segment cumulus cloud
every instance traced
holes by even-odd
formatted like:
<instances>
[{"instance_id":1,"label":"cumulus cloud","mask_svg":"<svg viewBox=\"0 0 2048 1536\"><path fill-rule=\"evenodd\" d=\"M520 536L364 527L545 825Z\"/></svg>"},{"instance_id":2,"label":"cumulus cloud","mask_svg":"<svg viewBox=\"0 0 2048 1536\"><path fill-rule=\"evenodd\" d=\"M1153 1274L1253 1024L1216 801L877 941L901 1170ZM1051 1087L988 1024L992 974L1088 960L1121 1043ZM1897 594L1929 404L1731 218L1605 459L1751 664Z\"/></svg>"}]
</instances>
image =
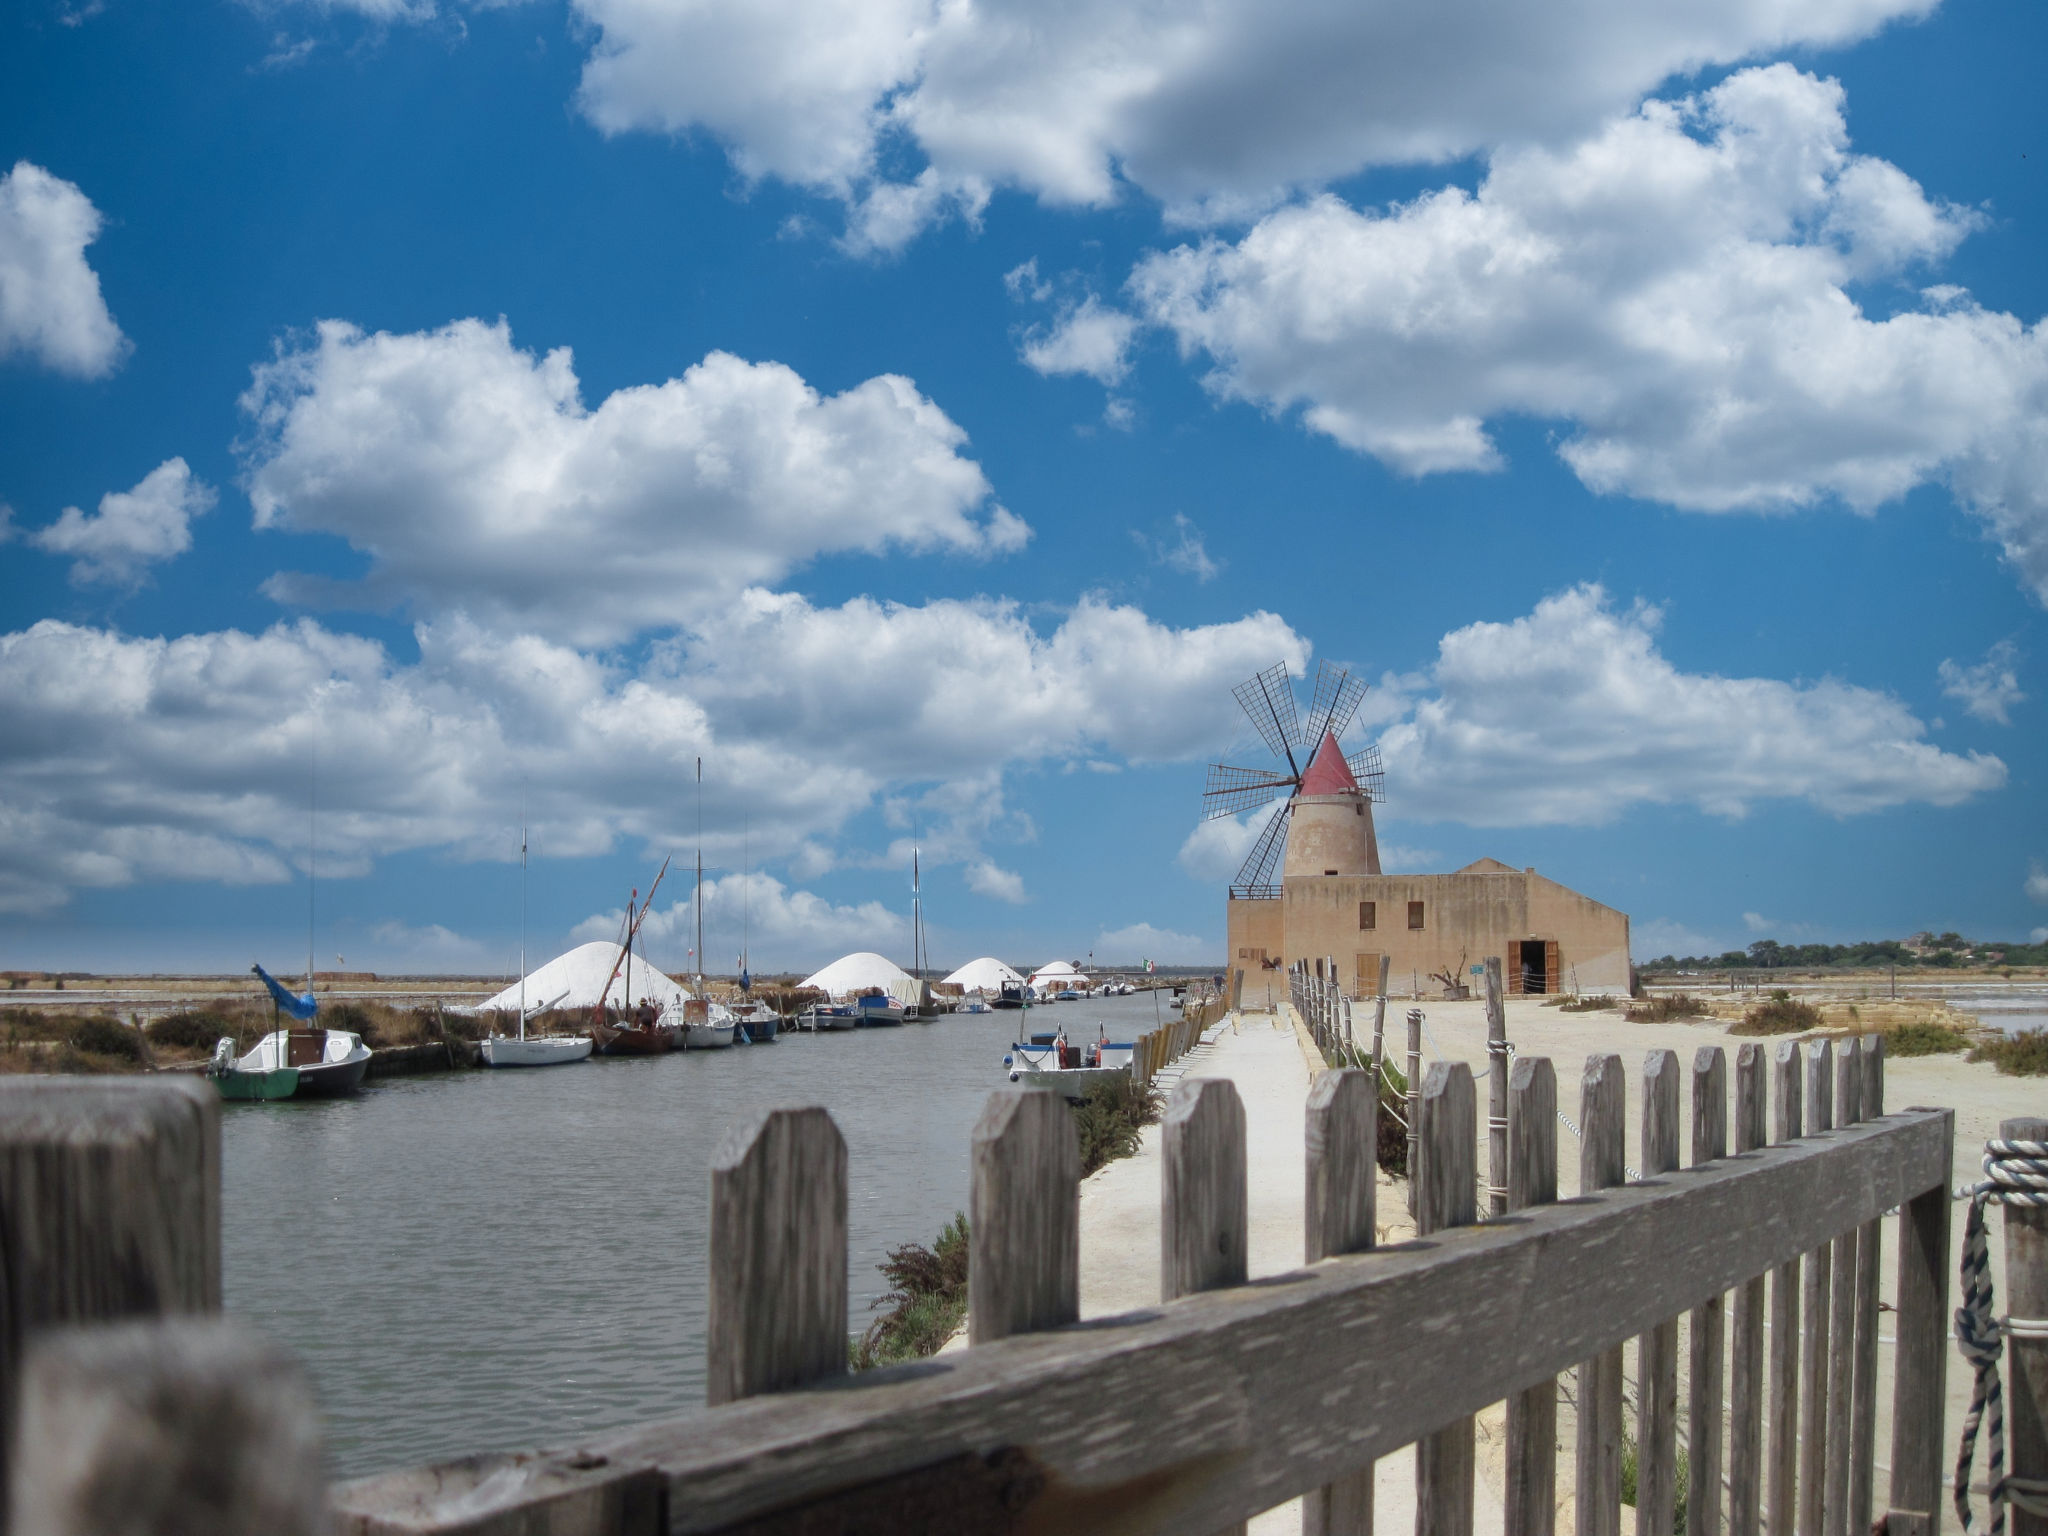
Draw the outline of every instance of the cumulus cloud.
<instances>
[{"instance_id":1,"label":"cumulus cloud","mask_svg":"<svg viewBox=\"0 0 2048 1536\"><path fill-rule=\"evenodd\" d=\"M1223 817L1198 823L1185 840L1177 855L1177 861L1186 872L1198 880L1208 882L1229 880L1236 874L1272 816L1278 813L1283 802L1275 801L1237 816Z\"/></svg>"},{"instance_id":2,"label":"cumulus cloud","mask_svg":"<svg viewBox=\"0 0 2048 1536\"><path fill-rule=\"evenodd\" d=\"M1834 498L1865 512L1932 480L1945 483L1980 516L2033 591L2048 602L2048 325L1984 310L1954 288L1938 288L1880 319L1850 296L1851 285L1898 279L1949 254L1978 216L1931 200L1895 166L1850 152L1841 87L1782 65L1741 71L1699 97L1650 102L1571 147L1501 150L1474 193L1452 186L1380 213L1325 195L1269 215L1237 242L1211 240L1147 257L1129 283L1140 313L1213 363L1206 382L1217 395L1301 413L1308 427L1409 474L1501 467L1488 423L1515 414L1564 422L1560 454L1589 487L1706 511L1788 509Z\"/></svg>"},{"instance_id":3,"label":"cumulus cloud","mask_svg":"<svg viewBox=\"0 0 2048 1536\"><path fill-rule=\"evenodd\" d=\"M2030 861L2029 874L2025 883L2026 894L2036 902L2048 903L2048 868L2039 860Z\"/></svg>"},{"instance_id":4,"label":"cumulus cloud","mask_svg":"<svg viewBox=\"0 0 2048 1536\"><path fill-rule=\"evenodd\" d=\"M1944 659L1937 668L1943 694L1962 703L1967 713L1982 720L2003 725L2010 723L2009 710L2027 697L2019 687L2016 673L2017 649L2009 639L1992 645L1981 662L1968 666L1959 665L1951 659Z\"/></svg>"},{"instance_id":5,"label":"cumulus cloud","mask_svg":"<svg viewBox=\"0 0 2048 1536\"><path fill-rule=\"evenodd\" d=\"M216 491L194 476L181 456L166 461L127 492L110 492L101 498L96 514L88 515L75 506L65 508L56 523L29 535L29 541L47 552L75 557L69 577L74 585L101 584L129 585L139 581L150 566L176 557L191 548L190 519L208 511L216 502Z\"/></svg>"},{"instance_id":6,"label":"cumulus cloud","mask_svg":"<svg viewBox=\"0 0 2048 1536\"><path fill-rule=\"evenodd\" d=\"M821 396L788 367L713 353L676 380L620 390L588 409L566 347L539 357L515 347L508 326L464 319L432 332L371 335L343 322L323 322L313 338L260 367L243 402L255 432L243 448L257 527L336 533L372 559L362 582L337 584L297 575L273 579L271 594L288 602L404 603L420 613L461 609L482 622L597 645L649 629L679 628L749 584L777 581L811 558L832 552L942 551L981 558L1022 547L1027 527L994 501L982 469L962 454L966 434L906 379L884 374L834 396Z\"/></svg>"},{"instance_id":7,"label":"cumulus cloud","mask_svg":"<svg viewBox=\"0 0 2048 1536\"><path fill-rule=\"evenodd\" d=\"M1002 868L989 859L981 859L968 866L966 876L969 888L978 894L1013 904L1024 904L1028 899L1022 877L1016 873Z\"/></svg>"},{"instance_id":8,"label":"cumulus cloud","mask_svg":"<svg viewBox=\"0 0 2048 1536\"><path fill-rule=\"evenodd\" d=\"M908 942L909 916L873 900L852 904L835 903L808 890L792 889L769 874L758 872L705 879L703 891L705 970L735 969L743 945L755 970L813 967L840 953L857 949L885 950ZM679 975L692 968L697 918L692 896L685 895L650 912L639 931L651 963ZM575 940L616 939L622 927L623 909L591 915L571 932Z\"/></svg>"},{"instance_id":9,"label":"cumulus cloud","mask_svg":"<svg viewBox=\"0 0 2048 1536\"><path fill-rule=\"evenodd\" d=\"M974 868L989 861L981 836L1031 834L1001 803L1001 775L1013 765L1107 753L1134 760L1188 757L1227 727L1230 685L1262 660L1306 655L1302 641L1270 614L1182 630L1160 625L1133 609L1086 601L1043 634L1007 603L951 601L910 608L859 599L835 609L755 590L705 631L660 647L633 668L536 635L508 635L455 615L415 626L418 661L400 664L380 644L301 621L253 635L230 631L155 640L48 620L0 641L0 909L35 910L62 904L73 890L155 879L277 882L306 856L307 803L317 781L320 869L360 873L387 854L432 847L466 859L516 856L515 807L525 800L536 852L561 857L691 845L694 804L679 788L704 757L708 859L737 865L744 818L756 857L821 868L843 826L895 785L937 785L921 802L938 821L926 853ZM864 741L858 756L819 753L819 740Z\"/></svg>"},{"instance_id":10,"label":"cumulus cloud","mask_svg":"<svg viewBox=\"0 0 2048 1536\"><path fill-rule=\"evenodd\" d=\"M1055 7L1024 0L965 6L930 0L781 0L757 6L713 6L686 0L575 0L597 35L578 96L583 110L604 132L704 133L722 144L743 177L775 177L846 200L857 239L898 245L928 219L980 208L992 187L1018 187L1054 205L1104 206L1132 183L1185 218L1234 217L1370 165L1448 160L1505 142L1559 141L1626 107L1669 75L1789 46L1842 43L1931 8L1930 0L1764 0L1734 8L1701 0L1654 7L1604 0L1533 9L1491 0L1456 0L1424 10L1241 0Z\"/></svg>"},{"instance_id":11,"label":"cumulus cloud","mask_svg":"<svg viewBox=\"0 0 2048 1536\"><path fill-rule=\"evenodd\" d=\"M1176 513L1172 520L1172 536L1153 539L1137 530L1132 531L1133 539L1154 563L1187 575L1205 583L1221 573L1221 563L1210 556L1199 528L1184 514Z\"/></svg>"},{"instance_id":12,"label":"cumulus cloud","mask_svg":"<svg viewBox=\"0 0 2048 1536\"><path fill-rule=\"evenodd\" d=\"M1953 805L2004 786L2008 771L1995 755L1945 753L1925 740L1926 726L1892 695L1830 679L1809 683L1682 673L1657 650L1658 609L1641 604L1619 611L1596 584L1546 597L1530 615L1507 623L1479 622L1446 634L1427 674L1428 692L1380 737L1390 801L1403 817L1487 826L1606 823L1640 805L1691 805L1717 817L1740 818L1759 800L1802 800L1833 815L1857 814L1906 803Z\"/></svg>"},{"instance_id":13,"label":"cumulus cloud","mask_svg":"<svg viewBox=\"0 0 2048 1536\"><path fill-rule=\"evenodd\" d=\"M1212 961L1219 955L1220 947L1215 941L1142 922L1120 928L1099 932L1092 951L1103 959L1099 964L1151 961L1172 965L1188 965Z\"/></svg>"},{"instance_id":14,"label":"cumulus cloud","mask_svg":"<svg viewBox=\"0 0 2048 1536\"><path fill-rule=\"evenodd\" d=\"M1087 376L1108 387L1121 382L1129 370L1128 351L1138 324L1131 315L1104 306L1096 295L1091 294L1062 310L1049 329L1035 329L1026 334L1021 350L1022 361L1042 375L1073 374Z\"/></svg>"},{"instance_id":15,"label":"cumulus cloud","mask_svg":"<svg viewBox=\"0 0 2048 1536\"><path fill-rule=\"evenodd\" d=\"M85 248L99 237L103 217L80 188L23 159L0 182L0 359L20 353L56 371L82 378L98 378L114 371L130 345L106 307L98 277L85 259Z\"/></svg>"}]
</instances>

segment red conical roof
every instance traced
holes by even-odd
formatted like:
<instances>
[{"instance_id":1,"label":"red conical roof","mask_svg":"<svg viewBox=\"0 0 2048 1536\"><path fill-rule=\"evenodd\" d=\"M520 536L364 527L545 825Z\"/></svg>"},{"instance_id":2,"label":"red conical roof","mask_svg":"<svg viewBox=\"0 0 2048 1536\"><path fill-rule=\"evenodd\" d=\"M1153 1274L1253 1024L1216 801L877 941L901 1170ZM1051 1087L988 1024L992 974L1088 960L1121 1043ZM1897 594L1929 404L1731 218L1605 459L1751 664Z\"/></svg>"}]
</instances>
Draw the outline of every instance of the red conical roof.
<instances>
[{"instance_id":1,"label":"red conical roof","mask_svg":"<svg viewBox=\"0 0 2048 1536\"><path fill-rule=\"evenodd\" d=\"M1313 760L1301 779L1299 793L1308 796L1359 793L1359 787L1332 732L1326 732Z\"/></svg>"}]
</instances>

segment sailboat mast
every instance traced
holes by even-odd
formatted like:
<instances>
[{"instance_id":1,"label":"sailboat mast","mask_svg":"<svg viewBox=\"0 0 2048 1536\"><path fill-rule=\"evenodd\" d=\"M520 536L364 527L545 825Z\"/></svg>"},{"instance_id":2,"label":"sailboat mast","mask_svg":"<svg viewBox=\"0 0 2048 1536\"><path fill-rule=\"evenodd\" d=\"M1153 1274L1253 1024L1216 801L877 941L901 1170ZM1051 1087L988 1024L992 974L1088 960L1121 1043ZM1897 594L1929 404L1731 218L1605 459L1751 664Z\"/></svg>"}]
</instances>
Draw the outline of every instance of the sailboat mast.
<instances>
[{"instance_id":1,"label":"sailboat mast","mask_svg":"<svg viewBox=\"0 0 2048 1536\"><path fill-rule=\"evenodd\" d=\"M697 793L697 822L696 883L693 905L696 924L696 952L698 991L700 997L704 996L704 951L702 897L702 763L700 755L695 761Z\"/></svg>"},{"instance_id":2,"label":"sailboat mast","mask_svg":"<svg viewBox=\"0 0 2048 1536\"><path fill-rule=\"evenodd\" d=\"M308 907L308 961L306 971L306 988L309 995L314 989L315 911L315 896L317 877L317 755L313 760L309 773L309 839L308 862L309 884Z\"/></svg>"},{"instance_id":3,"label":"sailboat mast","mask_svg":"<svg viewBox=\"0 0 2048 1536\"><path fill-rule=\"evenodd\" d=\"M519 1006L519 1039L525 1040L526 1000L524 987L527 963L526 949L527 927L527 832L522 804L521 847L521 933L519 957L520 981Z\"/></svg>"}]
</instances>

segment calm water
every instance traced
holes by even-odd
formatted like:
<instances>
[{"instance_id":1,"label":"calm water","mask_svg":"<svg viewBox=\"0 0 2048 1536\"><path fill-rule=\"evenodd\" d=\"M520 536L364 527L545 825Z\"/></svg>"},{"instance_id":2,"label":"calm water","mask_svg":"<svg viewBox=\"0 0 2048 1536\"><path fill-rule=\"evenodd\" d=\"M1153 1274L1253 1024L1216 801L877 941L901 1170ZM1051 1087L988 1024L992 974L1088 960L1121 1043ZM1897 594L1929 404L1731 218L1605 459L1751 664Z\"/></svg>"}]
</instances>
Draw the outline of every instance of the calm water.
<instances>
[{"instance_id":1,"label":"calm water","mask_svg":"<svg viewBox=\"0 0 2048 1536\"><path fill-rule=\"evenodd\" d=\"M826 1105L849 1143L852 1324L863 1327L883 1283L875 1268L889 1246L930 1239L967 1200L969 1135L1020 1015L995 1012L885 1030L787 1037L771 1046L373 1083L354 1099L224 1107L224 1261L227 1306L294 1348L316 1378L334 1475L347 1476L466 1452L563 1442L598 1427L690 1411L702 1403L707 1166L726 1128L757 1108L798 1102ZM1116 1039L1151 1025L1155 1004L1146 996L1057 1005L1029 1015L1035 1028L1063 1024L1074 1039L1093 1038L1098 1018Z\"/></svg>"}]
</instances>

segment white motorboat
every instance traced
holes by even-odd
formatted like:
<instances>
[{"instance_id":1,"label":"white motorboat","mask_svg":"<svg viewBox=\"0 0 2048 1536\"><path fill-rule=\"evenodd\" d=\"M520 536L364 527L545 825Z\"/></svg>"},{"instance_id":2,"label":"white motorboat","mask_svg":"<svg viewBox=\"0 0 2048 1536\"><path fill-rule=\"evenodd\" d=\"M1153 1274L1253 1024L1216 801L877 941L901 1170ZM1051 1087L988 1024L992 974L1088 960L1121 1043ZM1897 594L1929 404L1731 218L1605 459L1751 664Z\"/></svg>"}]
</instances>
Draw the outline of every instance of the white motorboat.
<instances>
[{"instance_id":1,"label":"white motorboat","mask_svg":"<svg viewBox=\"0 0 2048 1536\"><path fill-rule=\"evenodd\" d=\"M685 1050L722 1049L732 1047L736 1042L741 1023L727 1006L699 997L688 999L683 1008L683 1046Z\"/></svg>"},{"instance_id":2,"label":"white motorboat","mask_svg":"<svg viewBox=\"0 0 2048 1536\"><path fill-rule=\"evenodd\" d=\"M813 1005L798 1016L799 1028L812 1031L850 1031L856 1028L858 1023L854 1010L849 1006L821 1002Z\"/></svg>"},{"instance_id":3,"label":"white motorboat","mask_svg":"<svg viewBox=\"0 0 2048 1536\"><path fill-rule=\"evenodd\" d=\"M1069 1099L1080 1100L1097 1083L1129 1080L1136 1049L1132 1042L1109 1042L1105 1036L1085 1048L1072 1045L1063 1032L1037 1033L1013 1045L1002 1061L1008 1082L1023 1088L1050 1089Z\"/></svg>"},{"instance_id":4,"label":"white motorboat","mask_svg":"<svg viewBox=\"0 0 2048 1536\"><path fill-rule=\"evenodd\" d=\"M301 1097L351 1092L363 1083L372 1054L355 1032L329 1029L279 1029L262 1036L250 1051L234 1063L234 1070L245 1073L268 1073L295 1067L298 1074L295 1096Z\"/></svg>"},{"instance_id":5,"label":"white motorboat","mask_svg":"<svg viewBox=\"0 0 2048 1536\"><path fill-rule=\"evenodd\" d=\"M775 1010L759 1000L752 1000L731 1011L749 1044L773 1043L778 1037L782 1022Z\"/></svg>"}]
</instances>

